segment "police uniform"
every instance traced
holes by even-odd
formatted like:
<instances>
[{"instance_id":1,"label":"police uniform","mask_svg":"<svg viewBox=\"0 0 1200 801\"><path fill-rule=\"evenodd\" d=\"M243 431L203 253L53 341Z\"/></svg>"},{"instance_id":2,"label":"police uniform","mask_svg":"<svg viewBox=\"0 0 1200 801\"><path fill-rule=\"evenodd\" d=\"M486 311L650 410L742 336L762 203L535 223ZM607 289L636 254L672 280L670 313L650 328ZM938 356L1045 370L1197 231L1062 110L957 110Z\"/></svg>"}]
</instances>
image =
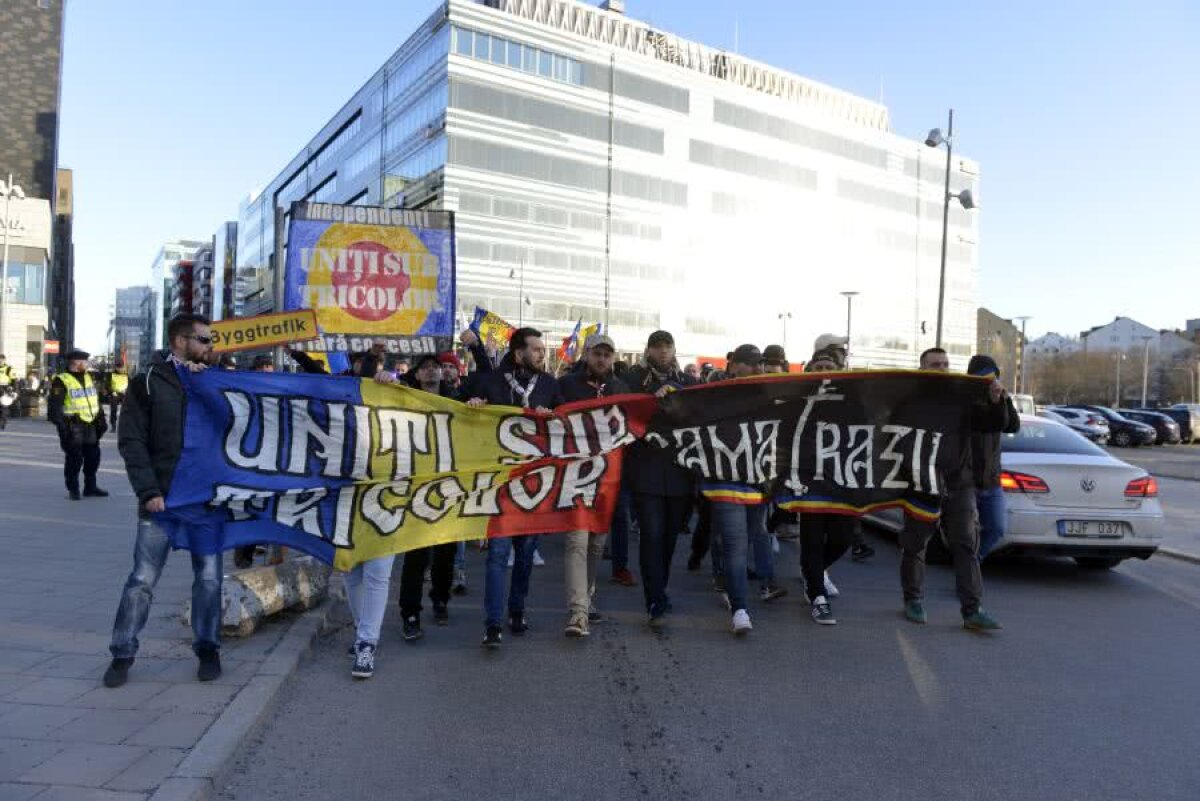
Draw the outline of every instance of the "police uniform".
<instances>
[{"instance_id":1,"label":"police uniform","mask_svg":"<svg viewBox=\"0 0 1200 801\"><path fill-rule=\"evenodd\" d=\"M108 384L107 401L109 405L109 424L114 430L118 423L120 409L129 385L129 376L125 373L113 372L109 375Z\"/></svg>"},{"instance_id":2,"label":"police uniform","mask_svg":"<svg viewBox=\"0 0 1200 801\"><path fill-rule=\"evenodd\" d=\"M89 372L79 373L60 373L55 376L51 386L48 410L48 418L58 429L60 444L65 454L64 473L66 487L72 500L80 500L79 473L83 470L84 486L82 495L92 497L104 497L109 494L97 486L96 477L101 458L99 440L108 429L96 381ZM76 350L66 354L67 361L86 360L90 356L85 352Z\"/></svg>"},{"instance_id":3,"label":"police uniform","mask_svg":"<svg viewBox=\"0 0 1200 801\"><path fill-rule=\"evenodd\" d=\"M0 366L0 396L7 396L11 397L10 404L15 403L17 399L17 375L11 366L6 363ZM6 428L9 411L9 405L0 402L0 431ZM0 354L0 359L5 358Z\"/></svg>"}]
</instances>

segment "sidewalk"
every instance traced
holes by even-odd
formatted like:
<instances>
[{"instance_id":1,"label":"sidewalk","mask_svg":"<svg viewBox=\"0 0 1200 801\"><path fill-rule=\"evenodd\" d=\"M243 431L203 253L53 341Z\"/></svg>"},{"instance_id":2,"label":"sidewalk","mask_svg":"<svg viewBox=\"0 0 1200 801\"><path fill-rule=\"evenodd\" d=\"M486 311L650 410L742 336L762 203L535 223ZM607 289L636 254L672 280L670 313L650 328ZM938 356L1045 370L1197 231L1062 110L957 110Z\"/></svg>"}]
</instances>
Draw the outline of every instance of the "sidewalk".
<instances>
[{"instance_id":1,"label":"sidewalk","mask_svg":"<svg viewBox=\"0 0 1200 801\"><path fill-rule=\"evenodd\" d=\"M0 530L0 632L0 801L83 799L123 801L206 797L225 769L231 756L269 707L275 692L307 651L324 618L325 608L275 621L244 641L227 640L222 652L224 675L216 682L202 685L195 680L196 660L190 649L191 630L181 623L182 604L190 597L191 569L186 553L173 553L156 591L150 616L128 684L112 691L99 683L109 659L107 646L119 595L131 566L134 535L134 502L112 437L106 438L99 482L112 497L72 502L65 497L57 438L45 422L16 420L0 436L0 463L3 467Z\"/></svg>"}]
</instances>

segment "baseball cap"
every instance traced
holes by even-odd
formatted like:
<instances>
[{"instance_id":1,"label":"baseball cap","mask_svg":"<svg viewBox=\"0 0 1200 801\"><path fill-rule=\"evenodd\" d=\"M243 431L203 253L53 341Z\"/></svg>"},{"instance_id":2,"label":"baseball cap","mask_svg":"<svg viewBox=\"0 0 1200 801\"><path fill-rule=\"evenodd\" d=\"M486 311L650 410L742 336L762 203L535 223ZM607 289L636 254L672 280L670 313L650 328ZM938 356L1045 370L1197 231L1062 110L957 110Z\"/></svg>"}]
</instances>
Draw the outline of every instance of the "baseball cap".
<instances>
[{"instance_id":1,"label":"baseball cap","mask_svg":"<svg viewBox=\"0 0 1200 801\"><path fill-rule=\"evenodd\" d=\"M828 347L817 349L814 353L808 363L810 365L820 362L831 362L839 369L844 369L846 362L845 352L841 349L837 347Z\"/></svg>"},{"instance_id":2,"label":"baseball cap","mask_svg":"<svg viewBox=\"0 0 1200 801\"><path fill-rule=\"evenodd\" d=\"M766 347L763 352L763 359L768 362L787 362L786 355L783 346L773 344Z\"/></svg>"},{"instance_id":3,"label":"baseball cap","mask_svg":"<svg viewBox=\"0 0 1200 801\"><path fill-rule=\"evenodd\" d=\"M758 347L752 344L742 344L729 354L727 358L730 362L753 365L762 363L764 360L763 354Z\"/></svg>"},{"instance_id":4,"label":"baseball cap","mask_svg":"<svg viewBox=\"0 0 1200 801\"><path fill-rule=\"evenodd\" d=\"M845 349L848 345L848 337L827 333L817 337L814 344L814 351L818 351L834 347Z\"/></svg>"},{"instance_id":5,"label":"baseball cap","mask_svg":"<svg viewBox=\"0 0 1200 801\"><path fill-rule=\"evenodd\" d=\"M662 344L671 345L675 344L673 336L671 333L664 330L658 330L650 334L647 343L647 347L651 347Z\"/></svg>"},{"instance_id":6,"label":"baseball cap","mask_svg":"<svg viewBox=\"0 0 1200 801\"><path fill-rule=\"evenodd\" d=\"M611 337L604 334L594 334L586 339L585 348L589 349L600 346L606 346L615 352L616 351L615 344Z\"/></svg>"}]
</instances>

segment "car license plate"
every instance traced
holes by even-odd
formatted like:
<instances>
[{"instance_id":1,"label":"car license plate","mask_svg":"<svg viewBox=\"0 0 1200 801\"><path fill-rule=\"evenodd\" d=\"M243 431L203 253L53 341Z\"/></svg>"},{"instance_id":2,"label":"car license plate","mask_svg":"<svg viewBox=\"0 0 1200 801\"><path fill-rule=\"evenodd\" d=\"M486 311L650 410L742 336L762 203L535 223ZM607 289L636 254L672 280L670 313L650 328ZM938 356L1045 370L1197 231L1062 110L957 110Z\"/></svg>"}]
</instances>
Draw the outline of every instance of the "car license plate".
<instances>
[{"instance_id":1,"label":"car license plate","mask_svg":"<svg viewBox=\"0 0 1200 801\"><path fill-rule=\"evenodd\" d=\"M1059 536L1087 538L1119 538L1125 536L1129 531L1129 526L1126 522L1112 521L1091 521L1059 520L1058 524Z\"/></svg>"}]
</instances>

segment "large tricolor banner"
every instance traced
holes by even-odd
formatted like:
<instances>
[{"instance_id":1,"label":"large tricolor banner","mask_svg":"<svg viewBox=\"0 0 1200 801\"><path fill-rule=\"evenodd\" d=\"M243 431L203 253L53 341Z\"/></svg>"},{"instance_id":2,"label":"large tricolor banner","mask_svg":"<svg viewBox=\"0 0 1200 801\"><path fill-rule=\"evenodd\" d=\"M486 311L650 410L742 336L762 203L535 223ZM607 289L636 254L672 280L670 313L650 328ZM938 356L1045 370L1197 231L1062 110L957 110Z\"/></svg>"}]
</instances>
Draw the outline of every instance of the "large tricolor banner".
<instances>
[{"instance_id":1,"label":"large tricolor banner","mask_svg":"<svg viewBox=\"0 0 1200 801\"><path fill-rule=\"evenodd\" d=\"M164 523L179 547L211 551L256 542L280 542L345 568L367 559L445 542L574 530L607 531L620 485L621 458L639 458L625 447L639 438L649 447L670 449L676 461L708 484L752 485L786 508L810 512L853 514L896 505L925 520L937 515L940 473L961 457L961 431L987 417L987 381L961 376L913 372L851 373L750 378L686 389L659 399L644 394L602 398L563 406L548 416L510 407L473 408L432 394L351 377L207 371L180 374L188 397L183 450L168 497Z\"/></svg>"},{"instance_id":2,"label":"large tricolor banner","mask_svg":"<svg viewBox=\"0 0 1200 801\"><path fill-rule=\"evenodd\" d=\"M408 355L448 350L454 331L455 284L454 220L452 212L404 210L305 202L293 204L288 231L284 282L285 310L314 309L320 336L305 349L330 352L369 351L373 337L386 339L388 352Z\"/></svg>"}]
</instances>

